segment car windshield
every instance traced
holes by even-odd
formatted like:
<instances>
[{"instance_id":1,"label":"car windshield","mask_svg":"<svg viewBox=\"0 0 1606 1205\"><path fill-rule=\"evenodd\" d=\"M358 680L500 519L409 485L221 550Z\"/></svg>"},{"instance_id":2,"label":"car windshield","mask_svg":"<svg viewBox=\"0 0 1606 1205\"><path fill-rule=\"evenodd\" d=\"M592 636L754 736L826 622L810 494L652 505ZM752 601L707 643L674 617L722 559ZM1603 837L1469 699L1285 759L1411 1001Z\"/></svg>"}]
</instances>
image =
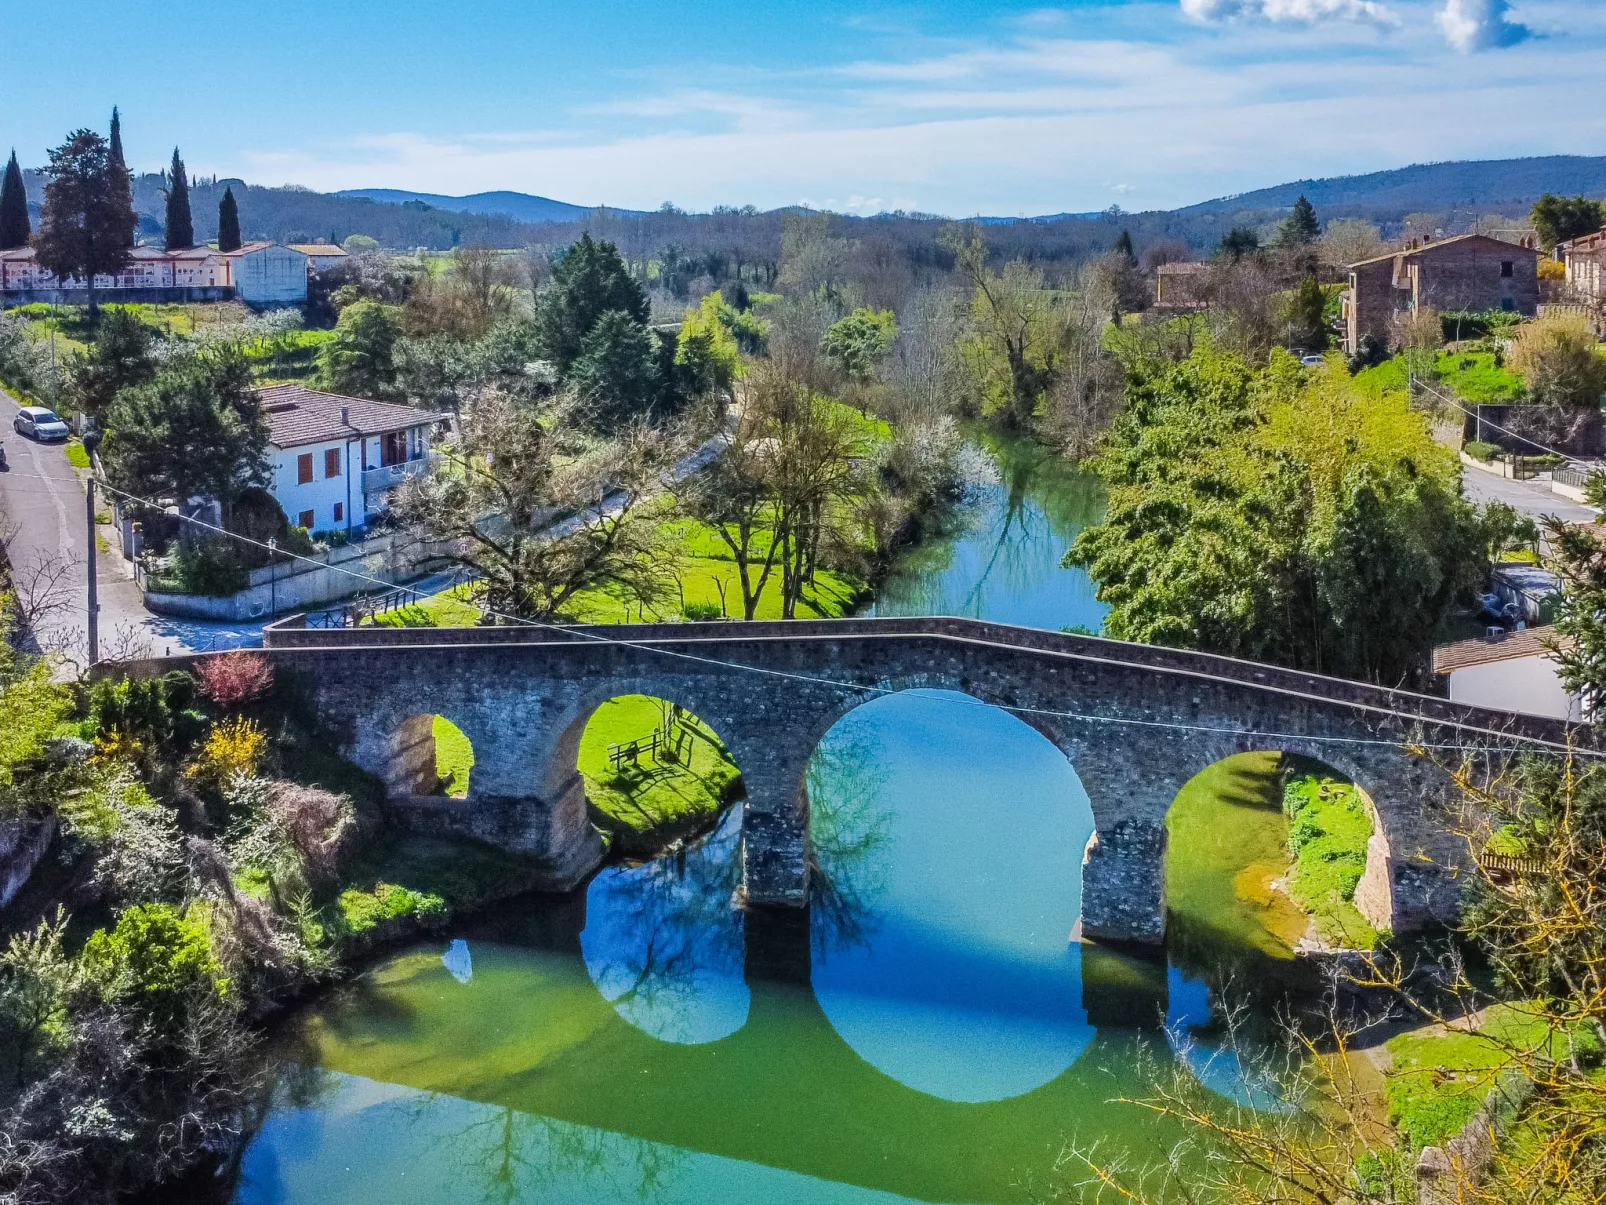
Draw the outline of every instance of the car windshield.
<instances>
[{"instance_id":1,"label":"car windshield","mask_svg":"<svg viewBox=\"0 0 1606 1205\"><path fill-rule=\"evenodd\" d=\"M61 421L55 413L49 410L41 410L34 411L33 417L36 423L42 423L57 422Z\"/></svg>"}]
</instances>

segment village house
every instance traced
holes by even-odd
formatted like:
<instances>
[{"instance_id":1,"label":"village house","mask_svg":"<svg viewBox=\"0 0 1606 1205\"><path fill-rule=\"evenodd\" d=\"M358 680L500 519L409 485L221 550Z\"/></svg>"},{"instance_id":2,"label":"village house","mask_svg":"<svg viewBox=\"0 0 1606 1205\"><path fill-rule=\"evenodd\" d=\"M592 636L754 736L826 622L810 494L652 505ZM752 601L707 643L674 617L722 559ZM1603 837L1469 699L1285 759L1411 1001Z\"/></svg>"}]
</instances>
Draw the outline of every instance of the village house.
<instances>
[{"instance_id":1,"label":"village house","mask_svg":"<svg viewBox=\"0 0 1606 1205\"><path fill-rule=\"evenodd\" d=\"M222 252L205 245L171 251L140 245L131 250L127 269L116 276L96 275L96 291L130 291L129 300L151 301L166 300L184 301L217 300L230 296L255 306L302 304L306 300L309 257L305 252L268 242L251 242L232 252ZM67 301L55 294L85 289L85 283L76 277L63 282L39 265L33 247L22 247L0 252L0 299L11 305L33 300Z\"/></svg>"},{"instance_id":2,"label":"village house","mask_svg":"<svg viewBox=\"0 0 1606 1205\"><path fill-rule=\"evenodd\" d=\"M402 405L325 393L292 384L266 387L258 392L269 424L269 453L272 470L270 490L292 524L317 532L361 533L372 517L388 509L388 492L411 476L424 471L430 463L429 434L441 422L439 416Z\"/></svg>"},{"instance_id":3,"label":"village house","mask_svg":"<svg viewBox=\"0 0 1606 1205\"><path fill-rule=\"evenodd\" d=\"M1606 228L1595 233L1558 244L1557 253L1564 260L1568 290L1576 300L1599 305L1606 302Z\"/></svg>"},{"instance_id":4,"label":"village house","mask_svg":"<svg viewBox=\"0 0 1606 1205\"><path fill-rule=\"evenodd\" d=\"M1539 302L1538 249L1477 234L1468 234L1425 243L1350 265L1350 285L1343 297L1343 316L1346 329L1345 350L1353 355L1368 336L1377 347L1387 348L1397 341L1396 318L1419 308L1447 311L1505 310L1531 317L1537 313Z\"/></svg>"},{"instance_id":5,"label":"village house","mask_svg":"<svg viewBox=\"0 0 1606 1205\"><path fill-rule=\"evenodd\" d=\"M337 244L321 241L310 243L296 243L288 244L289 248L307 256L307 270L310 275L345 264L350 258L347 252Z\"/></svg>"},{"instance_id":6,"label":"village house","mask_svg":"<svg viewBox=\"0 0 1606 1205\"><path fill-rule=\"evenodd\" d=\"M1211 265L1206 262L1187 261L1162 264L1155 271L1156 297L1155 308L1184 309L1202 309L1207 303L1207 290Z\"/></svg>"},{"instance_id":7,"label":"village house","mask_svg":"<svg viewBox=\"0 0 1606 1205\"><path fill-rule=\"evenodd\" d=\"M1449 699L1454 703L1580 722L1586 719L1580 698L1563 685L1553 649L1559 638L1554 626L1528 628L1508 633L1496 627L1489 637L1459 641L1434 648L1432 662L1433 674L1448 679Z\"/></svg>"}]
</instances>

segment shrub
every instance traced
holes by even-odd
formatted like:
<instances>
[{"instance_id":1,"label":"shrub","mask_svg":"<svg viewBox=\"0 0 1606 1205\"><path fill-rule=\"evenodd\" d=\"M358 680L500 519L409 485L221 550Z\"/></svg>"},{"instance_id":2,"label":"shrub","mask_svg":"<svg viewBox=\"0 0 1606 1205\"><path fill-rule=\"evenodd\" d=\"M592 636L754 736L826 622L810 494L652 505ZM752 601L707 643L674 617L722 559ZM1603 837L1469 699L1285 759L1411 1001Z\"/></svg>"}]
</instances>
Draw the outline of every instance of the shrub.
<instances>
[{"instance_id":1,"label":"shrub","mask_svg":"<svg viewBox=\"0 0 1606 1205\"><path fill-rule=\"evenodd\" d=\"M725 616L719 604L706 602L688 602L683 606L682 613L684 618L689 621L717 620Z\"/></svg>"},{"instance_id":2,"label":"shrub","mask_svg":"<svg viewBox=\"0 0 1606 1205\"><path fill-rule=\"evenodd\" d=\"M148 748L186 749L200 734L205 719L191 707L195 700L194 681L187 673L175 671L158 678L101 679L90 686L88 708L92 728L104 750L113 745L130 742Z\"/></svg>"},{"instance_id":3,"label":"shrub","mask_svg":"<svg viewBox=\"0 0 1606 1205\"><path fill-rule=\"evenodd\" d=\"M1597 351L1597 341L1590 323L1586 318L1563 315L1545 318L1522 326L1514 332L1510 360L1512 367L1525 378L1532 401L1549 405L1597 408L1606 389L1606 360Z\"/></svg>"},{"instance_id":4,"label":"shrub","mask_svg":"<svg viewBox=\"0 0 1606 1205\"><path fill-rule=\"evenodd\" d=\"M249 829L233 843L232 860L242 870L266 874L268 888L291 892L332 886L340 864L360 833L355 810L349 796L287 781L267 783L241 777L230 786L231 804L250 808Z\"/></svg>"},{"instance_id":5,"label":"shrub","mask_svg":"<svg viewBox=\"0 0 1606 1205\"><path fill-rule=\"evenodd\" d=\"M273 684L273 672L271 664L263 654L246 650L235 650L206 660L198 667L196 675L200 692L213 702L227 709L236 709L258 698Z\"/></svg>"},{"instance_id":6,"label":"shrub","mask_svg":"<svg viewBox=\"0 0 1606 1205\"><path fill-rule=\"evenodd\" d=\"M1463 451L1469 456L1481 462L1488 463L1501 453L1502 449L1496 444L1480 441L1469 441L1463 447Z\"/></svg>"},{"instance_id":7,"label":"shrub","mask_svg":"<svg viewBox=\"0 0 1606 1205\"><path fill-rule=\"evenodd\" d=\"M255 773L266 743L266 733L255 722L243 717L234 717L215 724L207 735L199 755L186 769L188 776L197 782L220 788L237 775L251 775Z\"/></svg>"},{"instance_id":8,"label":"shrub","mask_svg":"<svg viewBox=\"0 0 1606 1205\"><path fill-rule=\"evenodd\" d=\"M249 571L234 545L223 539L196 541L182 548L176 558L171 577L182 593L224 598L245 589L249 584Z\"/></svg>"},{"instance_id":9,"label":"shrub","mask_svg":"<svg viewBox=\"0 0 1606 1205\"><path fill-rule=\"evenodd\" d=\"M162 1031L171 1032L178 1026L192 998L228 995L228 980L212 948L208 913L196 904L182 911L169 904L140 904L124 910L111 932L100 928L87 940L80 959L86 976L104 999L128 1005Z\"/></svg>"}]
</instances>

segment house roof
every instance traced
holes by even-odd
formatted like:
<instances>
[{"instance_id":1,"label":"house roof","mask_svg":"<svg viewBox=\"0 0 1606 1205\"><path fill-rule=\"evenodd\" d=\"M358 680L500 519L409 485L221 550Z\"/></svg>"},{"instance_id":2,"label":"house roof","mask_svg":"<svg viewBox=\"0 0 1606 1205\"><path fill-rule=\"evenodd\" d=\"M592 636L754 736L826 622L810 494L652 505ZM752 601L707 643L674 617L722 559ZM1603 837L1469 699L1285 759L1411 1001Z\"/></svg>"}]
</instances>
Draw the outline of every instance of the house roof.
<instances>
[{"instance_id":1,"label":"house roof","mask_svg":"<svg viewBox=\"0 0 1606 1205\"><path fill-rule=\"evenodd\" d=\"M1540 253L1536 249L1474 233L1466 233L1423 244L1414 248L1401 249L1350 264L1350 269L1396 259L1402 257L1411 257L1438 251L1453 245L1475 240L1495 245L1505 252L1520 252L1532 255L1537 259Z\"/></svg>"},{"instance_id":2,"label":"house roof","mask_svg":"<svg viewBox=\"0 0 1606 1205\"><path fill-rule=\"evenodd\" d=\"M289 248L310 256L329 257L347 257L347 252L337 244L329 243L297 243L295 244L286 244Z\"/></svg>"},{"instance_id":3,"label":"house roof","mask_svg":"<svg viewBox=\"0 0 1606 1205\"><path fill-rule=\"evenodd\" d=\"M1433 674L1441 675L1477 665L1538 656L1552 656L1554 645L1566 646L1566 640L1559 636L1554 626L1547 625L1513 632L1499 639L1474 638L1435 647L1432 656Z\"/></svg>"},{"instance_id":4,"label":"house roof","mask_svg":"<svg viewBox=\"0 0 1606 1205\"><path fill-rule=\"evenodd\" d=\"M1209 271L1212 265L1208 262L1198 261L1180 261L1160 265L1156 270L1156 275L1192 275L1199 274Z\"/></svg>"},{"instance_id":5,"label":"house roof","mask_svg":"<svg viewBox=\"0 0 1606 1205\"><path fill-rule=\"evenodd\" d=\"M276 245L270 241L253 241L245 243L240 247L232 251L219 253L232 258L247 255Z\"/></svg>"},{"instance_id":6,"label":"house roof","mask_svg":"<svg viewBox=\"0 0 1606 1205\"><path fill-rule=\"evenodd\" d=\"M407 406L316 391L294 384L265 387L257 392L270 426L269 442L280 449L349 438L382 434L432 424L439 416Z\"/></svg>"}]
</instances>

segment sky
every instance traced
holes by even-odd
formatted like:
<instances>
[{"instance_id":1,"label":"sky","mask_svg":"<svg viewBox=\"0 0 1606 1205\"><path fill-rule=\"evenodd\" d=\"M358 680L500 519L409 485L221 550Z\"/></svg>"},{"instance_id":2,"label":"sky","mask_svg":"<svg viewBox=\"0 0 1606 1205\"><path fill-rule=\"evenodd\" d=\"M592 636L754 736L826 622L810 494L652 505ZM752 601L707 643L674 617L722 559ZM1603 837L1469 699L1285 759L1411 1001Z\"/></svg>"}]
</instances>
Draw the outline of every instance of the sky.
<instances>
[{"instance_id":1,"label":"sky","mask_svg":"<svg viewBox=\"0 0 1606 1205\"><path fill-rule=\"evenodd\" d=\"M898 209L966 216L1168 208L1291 180L1380 170L1416 162L1563 153L1605 155L1606 0L1079 0L1056 7L982 0L633 0L277 0L249 5L200 0L0 0L7 52L0 98L0 143L32 167L73 127L105 128L112 105L120 105L130 166L156 171L179 145L191 173L318 189L386 187L459 194L502 188L625 208L809 205L859 213Z\"/></svg>"}]
</instances>

